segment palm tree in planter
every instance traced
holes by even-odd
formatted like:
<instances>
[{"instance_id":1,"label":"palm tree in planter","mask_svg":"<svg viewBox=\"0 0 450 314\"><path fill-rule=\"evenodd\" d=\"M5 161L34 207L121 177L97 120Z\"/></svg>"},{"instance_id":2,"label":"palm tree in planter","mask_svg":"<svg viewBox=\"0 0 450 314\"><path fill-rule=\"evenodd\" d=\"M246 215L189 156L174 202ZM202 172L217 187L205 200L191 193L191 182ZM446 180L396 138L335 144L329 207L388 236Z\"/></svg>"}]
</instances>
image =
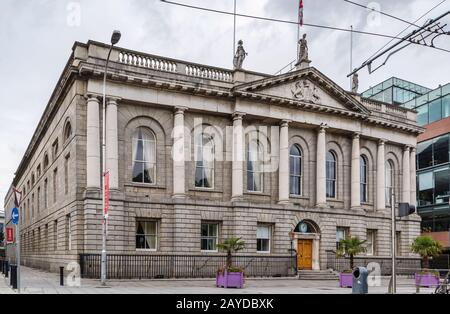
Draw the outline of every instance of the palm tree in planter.
<instances>
[{"instance_id":1,"label":"palm tree in planter","mask_svg":"<svg viewBox=\"0 0 450 314\"><path fill-rule=\"evenodd\" d=\"M340 240L339 244L339 248L337 252L338 257L348 257L350 264L350 269L342 272L339 277L340 279L340 287L352 287L353 277L352 273L354 266L354 257L359 254L366 253L365 240L361 240L357 237L348 237L348 238Z\"/></svg>"},{"instance_id":2,"label":"palm tree in planter","mask_svg":"<svg viewBox=\"0 0 450 314\"><path fill-rule=\"evenodd\" d=\"M227 239L222 243L218 244L218 248L227 252L226 265L223 269L219 269L217 273L216 279L216 283L217 287L222 287L227 288L231 287L238 288L243 288L244 280L243 269L232 267L232 254L244 249L246 244L241 238L232 237Z\"/></svg>"},{"instance_id":3,"label":"palm tree in planter","mask_svg":"<svg viewBox=\"0 0 450 314\"><path fill-rule=\"evenodd\" d=\"M423 267L423 271L415 274L416 286L420 286L431 287L439 285L439 273L436 271L429 271L429 266L430 268L429 259L440 255L443 249L442 245L437 241L428 236L418 236L414 241L411 247L412 252L418 254L422 257Z\"/></svg>"}]
</instances>

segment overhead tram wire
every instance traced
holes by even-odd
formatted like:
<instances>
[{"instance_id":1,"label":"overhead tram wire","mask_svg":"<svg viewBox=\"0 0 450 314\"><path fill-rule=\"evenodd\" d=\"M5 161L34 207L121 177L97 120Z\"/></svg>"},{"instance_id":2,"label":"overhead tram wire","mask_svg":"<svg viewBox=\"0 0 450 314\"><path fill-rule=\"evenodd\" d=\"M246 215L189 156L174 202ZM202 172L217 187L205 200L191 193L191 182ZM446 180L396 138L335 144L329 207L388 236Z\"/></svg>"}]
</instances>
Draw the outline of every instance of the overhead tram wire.
<instances>
[{"instance_id":1,"label":"overhead tram wire","mask_svg":"<svg viewBox=\"0 0 450 314\"><path fill-rule=\"evenodd\" d=\"M415 24L420 18L417 20L413 22L409 22L409 21L398 17L388 13L384 12L380 10L377 10L356 2L348 0L343 0L343 1L348 3L365 9L371 11L376 12L380 14L391 18L396 20L400 21L409 25L409 27L413 26L419 28L422 26ZM441 4L447 0L443 0L438 6ZM430 32L437 33L436 31L432 31Z\"/></svg>"},{"instance_id":2,"label":"overhead tram wire","mask_svg":"<svg viewBox=\"0 0 450 314\"><path fill-rule=\"evenodd\" d=\"M220 10L190 5L172 1L164 0L159 0L162 2L168 4L189 8L204 11L227 15L234 16L234 13ZM299 25L299 22L263 17L245 14L236 13L236 16L260 20L275 22L295 25ZM314 24L307 23L303 23L304 26L312 27L345 32L352 32L352 30L344 28ZM355 30L353 30L353 33L387 38L392 39L402 39L402 38L395 36L378 33ZM446 50L441 48L436 47L424 46L431 48L445 51L450 53L450 50ZM418 45L425 46L419 43L412 43Z\"/></svg>"},{"instance_id":3,"label":"overhead tram wire","mask_svg":"<svg viewBox=\"0 0 450 314\"><path fill-rule=\"evenodd\" d=\"M430 13L445 2L448 0L444 0L442 1L433 7L429 10L414 21L413 24L417 23L419 21ZM379 49L366 60L367 61L373 57L382 50L387 47L390 43L394 41L394 38L389 41L383 46ZM408 26L396 35L397 36L399 36L413 26L411 25ZM347 0L343 0L345 1Z\"/></svg>"}]
</instances>

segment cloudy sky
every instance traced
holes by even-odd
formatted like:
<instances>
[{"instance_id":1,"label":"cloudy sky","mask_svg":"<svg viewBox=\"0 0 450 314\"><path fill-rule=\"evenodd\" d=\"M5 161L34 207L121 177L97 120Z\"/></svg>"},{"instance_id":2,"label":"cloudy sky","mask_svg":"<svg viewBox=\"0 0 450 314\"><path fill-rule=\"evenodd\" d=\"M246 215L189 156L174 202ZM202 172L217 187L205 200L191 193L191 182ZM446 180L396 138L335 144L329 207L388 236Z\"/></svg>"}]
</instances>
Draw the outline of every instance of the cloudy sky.
<instances>
[{"instance_id":1,"label":"cloudy sky","mask_svg":"<svg viewBox=\"0 0 450 314\"><path fill-rule=\"evenodd\" d=\"M0 0L0 86L1 90L0 140L2 144L2 153L0 157L0 211L3 206L3 199L61 72L70 54L74 41L86 42L87 40L108 41L113 29L120 29L123 35L120 46L145 52L211 65L232 68L233 17L193 10L162 3L158 0ZM238 18L237 37L243 39L249 55L244 65L246 69L273 74L295 59L297 30L295 25L282 24L243 18ZM433 88L449 82L450 64L450 54L425 47L412 46L393 57L387 65L370 76L365 70L360 73L361 91L392 76L403 78ZM308 23L348 28L352 25L358 30L395 35L409 25L385 16L378 17L369 11L341 0L304 0L304 20ZM349 82L346 75L350 66L350 33L305 27L301 30L308 33L312 64L344 88L348 88ZM237 0L238 13L296 21L298 0ZM364 5L371 3L385 12L412 22L443 0L380 0L375 2L366 0L353 0ZM354 35L354 65L359 65L385 44L390 39L361 35ZM233 0L174 0L180 2L228 11L233 11ZM450 10L450 0L448 0L416 24L423 24L427 18L435 17ZM437 40L436 45L450 49L448 37ZM450 17L443 20L450 24Z\"/></svg>"}]
</instances>

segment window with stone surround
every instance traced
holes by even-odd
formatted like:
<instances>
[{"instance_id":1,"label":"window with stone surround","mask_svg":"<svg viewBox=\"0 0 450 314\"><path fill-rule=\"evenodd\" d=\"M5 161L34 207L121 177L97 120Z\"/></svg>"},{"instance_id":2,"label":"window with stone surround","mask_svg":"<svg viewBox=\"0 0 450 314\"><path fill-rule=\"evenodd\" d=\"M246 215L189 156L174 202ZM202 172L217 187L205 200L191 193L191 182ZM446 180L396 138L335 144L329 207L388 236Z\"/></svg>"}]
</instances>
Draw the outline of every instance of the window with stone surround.
<instances>
[{"instance_id":1,"label":"window with stone surround","mask_svg":"<svg viewBox=\"0 0 450 314\"><path fill-rule=\"evenodd\" d=\"M370 256L376 255L376 230L372 230L368 229L367 231L367 235L366 240L367 240L366 245L366 254Z\"/></svg>"},{"instance_id":2,"label":"window with stone surround","mask_svg":"<svg viewBox=\"0 0 450 314\"><path fill-rule=\"evenodd\" d=\"M57 139L53 142L52 147L52 160L55 161L57 157L59 152L59 148L58 139Z\"/></svg>"},{"instance_id":3,"label":"window with stone surround","mask_svg":"<svg viewBox=\"0 0 450 314\"><path fill-rule=\"evenodd\" d=\"M155 184L156 182L156 138L153 132L148 129L140 126L133 135L132 140L132 160L133 164L132 171L132 181L136 183Z\"/></svg>"},{"instance_id":4,"label":"window with stone surround","mask_svg":"<svg viewBox=\"0 0 450 314\"><path fill-rule=\"evenodd\" d=\"M201 227L201 251L208 251L217 252L218 238L219 224L217 223L206 222L202 222Z\"/></svg>"},{"instance_id":5,"label":"window with stone surround","mask_svg":"<svg viewBox=\"0 0 450 314\"><path fill-rule=\"evenodd\" d=\"M336 249L339 250L341 246L340 241L348 238L349 236L349 228L347 227L337 227L336 230Z\"/></svg>"},{"instance_id":6,"label":"window with stone surround","mask_svg":"<svg viewBox=\"0 0 450 314\"><path fill-rule=\"evenodd\" d=\"M368 202L368 163L367 158L365 155L361 155L360 158L360 200L363 204Z\"/></svg>"},{"instance_id":7,"label":"window with stone surround","mask_svg":"<svg viewBox=\"0 0 450 314\"><path fill-rule=\"evenodd\" d=\"M263 192L263 169L264 155L262 146L258 140L251 140L247 146L247 190L251 192Z\"/></svg>"},{"instance_id":8,"label":"window with stone surround","mask_svg":"<svg viewBox=\"0 0 450 314\"><path fill-rule=\"evenodd\" d=\"M158 244L158 222L154 220L142 219L136 219L136 250L143 250L156 251Z\"/></svg>"},{"instance_id":9,"label":"window with stone surround","mask_svg":"<svg viewBox=\"0 0 450 314\"><path fill-rule=\"evenodd\" d=\"M300 147L297 145L292 145L290 151L290 195L301 196L302 194L302 153Z\"/></svg>"},{"instance_id":10,"label":"window with stone surround","mask_svg":"<svg viewBox=\"0 0 450 314\"><path fill-rule=\"evenodd\" d=\"M272 226L268 224L258 224L257 227L257 252L260 253L270 253L271 251L271 242L272 230Z\"/></svg>"},{"instance_id":11,"label":"window with stone surround","mask_svg":"<svg viewBox=\"0 0 450 314\"><path fill-rule=\"evenodd\" d=\"M58 176L58 170L56 167L53 172L53 203L56 203L57 201L57 194Z\"/></svg>"},{"instance_id":12,"label":"window with stone surround","mask_svg":"<svg viewBox=\"0 0 450 314\"><path fill-rule=\"evenodd\" d=\"M326 157L326 197L329 198L336 198L336 194L337 172L337 159L336 154L335 152L330 150L327 154Z\"/></svg>"},{"instance_id":13,"label":"window with stone surround","mask_svg":"<svg viewBox=\"0 0 450 314\"><path fill-rule=\"evenodd\" d=\"M70 154L67 154L65 158L64 165L64 192L67 196L69 189L69 168Z\"/></svg>"},{"instance_id":14,"label":"window with stone surround","mask_svg":"<svg viewBox=\"0 0 450 314\"><path fill-rule=\"evenodd\" d=\"M57 251L58 245L58 221L56 220L54 220L53 227L53 250L56 251Z\"/></svg>"},{"instance_id":15,"label":"window with stone surround","mask_svg":"<svg viewBox=\"0 0 450 314\"><path fill-rule=\"evenodd\" d=\"M386 196L385 194L386 205L391 206L392 190L393 192L395 178L394 177L394 164L392 160L387 160L385 166L385 182Z\"/></svg>"},{"instance_id":16,"label":"window with stone surround","mask_svg":"<svg viewBox=\"0 0 450 314\"><path fill-rule=\"evenodd\" d=\"M67 122L65 126L64 133L64 142L66 142L70 139L72 135L72 131L71 124L70 122Z\"/></svg>"},{"instance_id":17,"label":"window with stone surround","mask_svg":"<svg viewBox=\"0 0 450 314\"><path fill-rule=\"evenodd\" d=\"M66 225L65 223L66 231L66 250L71 251L72 249L72 232L71 219L71 215L69 214L67 215L66 216Z\"/></svg>"},{"instance_id":18,"label":"window with stone surround","mask_svg":"<svg viewBox=\"0 0 450 314\"><path fill-rule=\"evenodd\" d=\"M195 163L196 167L195 172L195 187L200 188L214 188L214 171L215 153L215 149L214 142L212 137L206 134L200 134L196 139L194 144L195 154Z\"/></svg>"}]
</instances>

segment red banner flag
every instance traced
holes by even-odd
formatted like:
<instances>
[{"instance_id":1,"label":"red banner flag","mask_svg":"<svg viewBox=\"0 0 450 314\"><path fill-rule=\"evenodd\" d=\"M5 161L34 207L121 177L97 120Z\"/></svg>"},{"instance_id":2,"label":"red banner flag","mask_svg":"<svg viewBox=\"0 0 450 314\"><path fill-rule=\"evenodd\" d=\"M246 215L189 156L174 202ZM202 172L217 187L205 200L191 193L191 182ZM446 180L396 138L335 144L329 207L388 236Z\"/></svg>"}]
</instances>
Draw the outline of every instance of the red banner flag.
<instances>
[{"instance_id":1,"label":"red banner flag","mask_svg":"<svg viewBox=\"0 0 450 314\"><path fill-rule=\"evenodd\" d=\"M303 0L299 0L299 22L300 26L303 26Z\"/></svg>"},{"instance_id":2,"label":"red banner flag","mask_svg":"<svg viewBox=\"0 0 450 314\"><path fill-rule=\"evenodd\" d=\"M6 228L6 240L7 244L13 244L14 242L14 229L12 228Z\"/></svg>"},{"instance_id":3,"label":"red banner flag","mask_svg":"<svg viewBox=\"0 0 450 314\"><path fill-rule=\"evenodd\" d=\"M104 198L105 202L104 203L104 217L107 218L108 218L109 205L109 180L110 174L108 170L104 175Z\"/></svg>"}]
</instances>

